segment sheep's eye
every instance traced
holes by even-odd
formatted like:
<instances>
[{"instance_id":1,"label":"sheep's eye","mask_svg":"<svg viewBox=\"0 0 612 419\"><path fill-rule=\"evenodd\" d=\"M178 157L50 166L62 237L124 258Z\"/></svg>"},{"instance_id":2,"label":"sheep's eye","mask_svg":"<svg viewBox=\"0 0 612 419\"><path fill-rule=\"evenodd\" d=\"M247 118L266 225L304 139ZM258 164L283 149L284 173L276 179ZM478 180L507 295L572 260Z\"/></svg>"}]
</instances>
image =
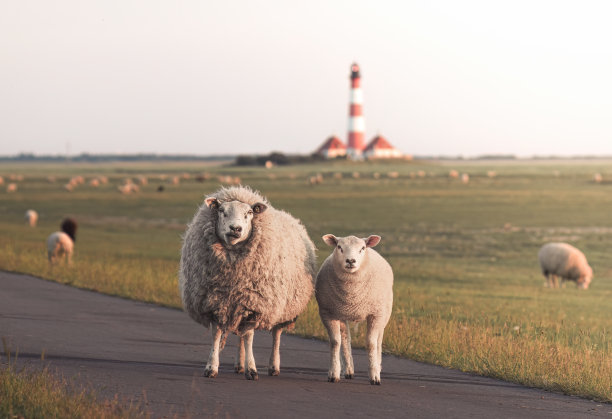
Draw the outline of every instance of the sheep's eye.
<instances>
[{"instance_id":1,"label":"sheep's eye","mask_svg":"<svg viewBox=\"0 0 612 419\"><path fill-rule=\"evenodd\" d=\"M252 215L253 213L252 209L251 211L250 209L247 213L247 215Z\"/></svg>"},{"instance_id":2,"label":"sheep's eye","mask_svg":"<svg viewBox=\"0 0 612 419\"><path fill-rule=\"evenodd\" d=\"M366 248L365 246L361 248L360 252L364 251Z\"/></svg>"},{"instance_id":3,"label":"sheep's eye","mask_svg":"<svg viewBox=\"0 0 612 419\"><path fill-rule=\"evenodd\" d=\"M342 253L343 251L343 250L339 244L337 247Z\"/></svg>"}]
</instances>

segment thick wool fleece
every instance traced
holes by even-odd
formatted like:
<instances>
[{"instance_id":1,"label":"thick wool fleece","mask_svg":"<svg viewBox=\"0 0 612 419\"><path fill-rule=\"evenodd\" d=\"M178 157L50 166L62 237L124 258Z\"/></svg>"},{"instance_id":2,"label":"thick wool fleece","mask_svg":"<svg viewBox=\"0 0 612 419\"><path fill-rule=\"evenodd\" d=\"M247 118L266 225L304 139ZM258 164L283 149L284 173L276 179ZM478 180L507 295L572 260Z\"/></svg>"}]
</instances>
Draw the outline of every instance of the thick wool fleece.
<instances>
[{"instance_id":1,"label":"thick wool fleece","mask_svg":"<svg viewBox=\"0 0 612 419\"><path fill-rule=\"evenodd\" d=\"M252 218L252 230L250 238L235 246L229 247L224 246L216 233L217 212L204 204L200 207L187 228L183 243L179 276L179 286L185 311L196 321L208 327L213 320L229 332L241 332L250 328L270 330L275 326L291 323L302 312L312 295L316 270L315 248L304 227L299 221L286 212L274 209L264 197L247 187L240 186L220 189L207 197L216 197L220 202L239 201L252 205L259 202L266 204L268 209Z\"/></svg>"}]
</instances>

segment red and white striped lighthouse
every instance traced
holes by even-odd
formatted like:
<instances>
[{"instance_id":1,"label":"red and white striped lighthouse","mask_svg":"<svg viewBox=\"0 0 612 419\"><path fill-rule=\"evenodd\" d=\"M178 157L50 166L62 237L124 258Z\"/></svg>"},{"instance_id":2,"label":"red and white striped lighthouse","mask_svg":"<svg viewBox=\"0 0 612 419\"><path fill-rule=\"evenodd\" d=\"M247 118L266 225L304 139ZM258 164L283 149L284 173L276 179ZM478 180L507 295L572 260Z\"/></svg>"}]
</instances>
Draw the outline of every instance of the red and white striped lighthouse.
<instances>
[{"instance_id":1,"label":"red and white striped lighthouse","mask_svg":"<svg viewBox=\"0 0 612 419\"><path fill-rule=\"evenodd\" d=\"M365 121L363 115L363 95L360 83L360 75L358 63L353 63L351 67L351 79L350 102L350 106L348 130L348 144L347 153L350 158L357 159L362 158L362 154L365 147Z\"/></svg>"}]
</instances>

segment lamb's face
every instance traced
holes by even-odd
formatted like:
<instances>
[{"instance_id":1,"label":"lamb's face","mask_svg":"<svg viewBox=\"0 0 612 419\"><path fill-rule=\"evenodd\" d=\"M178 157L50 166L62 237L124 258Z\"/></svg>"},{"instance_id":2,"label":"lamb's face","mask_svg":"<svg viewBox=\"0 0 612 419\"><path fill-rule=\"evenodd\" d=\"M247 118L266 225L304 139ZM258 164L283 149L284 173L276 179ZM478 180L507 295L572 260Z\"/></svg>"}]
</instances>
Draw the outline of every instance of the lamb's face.
<instances>
[{"instance_id":1,"label":"lamb's face","mask_svg":"<svg viewBox=\"0 0 612 419\"><path fill-rule=\"evenodd\" d=\"M373 235L366 238L360 238L353 236L341 237L339 238L331 234L329 234L322 237L327 245L334 246L333 257L334 263L344 271L348 273L354 273L358 271L362 264L366 255L366 249L377 245L382 240L380 236Z\"/></svg>"},{"instance_id":2,"label":"lamb's face","mask_svg":"<svg viewBox=\"0 0 612 419\"><path fill-rule=\"evenodd\" d=\"M216 230L217 235L227 246L234 246L248 239L252 230L252 223L253 217L263 212L267 209L266 205L262 203L251 205L238 201L221 202L214 198L207 198L205 201L206 205L213 210L217 217Z\"/></svg>"}]
</instances>

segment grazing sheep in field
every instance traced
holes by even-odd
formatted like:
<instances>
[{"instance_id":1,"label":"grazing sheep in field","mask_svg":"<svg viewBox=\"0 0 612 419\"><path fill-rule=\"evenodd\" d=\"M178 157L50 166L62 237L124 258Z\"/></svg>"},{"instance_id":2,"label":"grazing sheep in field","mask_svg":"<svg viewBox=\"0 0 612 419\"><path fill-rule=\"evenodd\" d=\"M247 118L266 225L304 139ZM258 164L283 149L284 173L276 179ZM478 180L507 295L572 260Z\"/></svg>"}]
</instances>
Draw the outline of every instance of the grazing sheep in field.
<instances>
[{"instance_id":1,"label":"grazing sheep in field","mask_svg":"<svg viewBox=\"0 0 612 419\"><path fill-rule=\"evenodd\" d=\"M449 178L453 179L457 179L459 177L459 173L458 171L453 169L449 171Z\"/></svg>"},{"instance_id":2,"label":"grazing sheep in field","mask_svg":"<svg viewBox=\"0 0 612 419\"><path fill-rule=\"evenodd\" d=\"M315 185L323 183L323 178L322 174L317 174L317 175L309 177L309 179L308 180L310 185Z\"/></svg>"},{"instance_id":3,"label":"grazing sheep in field","mask_svg":"<svg viewBox=\"0 0 612 419\"><path fill-rule=\"evenodd\" d=\"M424 178L426 176L426 172L422 170L420 170L417 172L417 176L421 178Z\"/></svg>"},{"instance_id":4,"label":"grazing sheep in field","mask_svg":"<svg viewBox=\"0 0 612 419\"><path fill-rule=\"evenodd\" d=\"M497 176L497 172L495 171L487 171L487 177L491 178L495 178Z\"/></svg>"},{"instance_id":5,"label":"grazing sheep in field","mask_svg":"<svg viewBox=\"0 0 612 419\"><path fill-rule=\"evenodd\" d=\"M257 381L258 375L252 350L254 330L271 330L273 335L273 347L268 369L268 375L278 375L280 371L280 338L283 327L291 325L306 306L313 292L316 267L315 248L303 225L288 213L273 208L263 196L247 187L223 187L207 197L188 226L183 241L179 273L179 287L185 311L196 321L212 329L213 343L204 373L208 377L217 377L220 351L228 333L235 333L241 337L235 368L237 372L244 372L247 379Z\"/></svg>"},{"instance_id":6,"label":"grazing sheep in field","mask_svg":"<svg viewBox=\"0 0 612 419\"><path fill-rule=\"evenodd\" d=\"M328 234L322 237L325 243L334 247L332 254L325 260L317 275L315 295L319 306L319 314L329 334L331 359L328 375L328 382L339 382L341 370L340 351L342 351L345 378L352 379L354 372L351 345L349 321L358 322L367 321L367 334L366 341L369 363L369 375L370 383L380 385L383 333L391 314L393 299L393 271L388 262L373 249L381 240L380 236L372 235L364 239L351 236L340 238Z\"/></svg>"},{"instance_id":7,"label":"grazing sheep in field","mask_svg":"<svg viewBox=\"0 0 612 419\"><path fill-rule=\"evenodd\" d=\"M99 179L95 178L93 179L91 179L89 183L91 187L97 187L101 184L100 183Z\"/></svg>"},{"instance_id":8,"label":"grazing sheep in field","mask_svg":"<svg viewBox=\"0 0 612 419\"><path fill-rule=\"evenodd\" d=\"M38 213L34 210L30 209L25 212L25 213L24 217L27 223L30 227L36 227L38 218Z\"/></svg>"},{"instance_id":9,"label":"grazing sheep in field","mask_svg":"<svg viewBox=\"0 0 612 419\"><path fill-rule=\"evenodd\" d=\"M53 264L58 260L64 257L67 264L71 264L71 260L74 248L74 243L76 238L77 224L75 220L71 218L66 218L61 225L61 231L53 232L47 239L46 243L49 263Z\"/></svg>"},{"instance_id":10,"label":"grazing sheep in field","mask_svg":"<svg viewBox=\"0 0 612 419\"><path fill-rule=\"evenodd\" d=\"M0 185L3 185L4 183L4 179L1 175L0 177Z\"/></svg>"},{"instance_id":11,"label":"grazing sheep in field","mask_svg":"<svg viewBox=\"0 0 612 419\"><path fill-rule=\"evenodd\" d=\"M602 175L599 173L595 173L593 177L593 181L596 183L601 183L603 179Z\"/></svg>"},{"instance_id":12,"label":"grazing sheep in field","mask_svg":"<svg viewBox=\"0 0 612 419\"><path fill-rule=\"evenodd\" d=\"M461 176L461 182L465 184L469 183L469 178L470 180L469 174L465 173L464 172Z\"/></svg>"},{"instance_id":13,"label":"grazing sheep in field","mask_svg":"<svg viewBox=\"0 0 612 419\"><path fill-rule=\"evenodd\" d=\"M118 191L123 194L130 194L139 192L139 186L133 183L128 183L118 186Z\"/></svg>"},{"instance_id":14,"label":"grazing sheep in field","mask_svg":"<svg viewBox=\"0 0 612 419\"><path fill-rule=\"evenodd\" d=\"M6 192L8 193L12 193L17 191L18 187L16 183L11 183L7 184Z\"/></svg>"},{"instance_id":15,"label":"grazing sheep in field","mask_svg":"<svg viewBox=\"0 0 612 419\"><path fill-rule=\"evenodd\" d=\"M548 243L539 250L538 257L542 272L547 280L547 285L553 288L559 288L558 277L563 281L567 280L576 282L578 288L584 289L588 289L589 285L592 280L593 274L592 268L590 267L584 254L576 248L566 243Z\"/></svg>"}]
</instances>

